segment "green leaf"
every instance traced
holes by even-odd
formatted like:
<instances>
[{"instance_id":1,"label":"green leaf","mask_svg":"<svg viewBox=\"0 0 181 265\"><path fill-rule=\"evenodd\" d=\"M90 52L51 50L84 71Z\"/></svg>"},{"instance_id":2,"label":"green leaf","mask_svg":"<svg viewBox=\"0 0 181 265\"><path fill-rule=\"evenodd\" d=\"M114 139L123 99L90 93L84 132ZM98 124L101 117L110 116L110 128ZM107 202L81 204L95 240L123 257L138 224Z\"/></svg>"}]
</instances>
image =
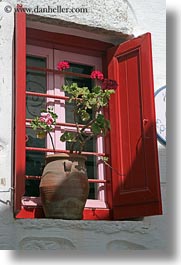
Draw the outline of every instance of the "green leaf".
<instances>
[{"instance_id":1,"label":"green leaf","mask_svg":"<svg viewBox=\"0 0 181 265\"><path fill-rule=\"evenodd\" d=\"M108 162L109 158L105 156L103 156L103 161Z\"/></svg>"},{"instance_id":2,"label":"green leaf","mask_svg":"<svg viewBox=\"0 0 181 265\"><path fill-rule=\"evenodd\" d=\"M93 92L97 94L99 94L102 90L100 86L97 86L93 88L92 91Z\"/></svg>"},{"instance_id":3,"label":"green leaf","mask_svg":"<svg viewBox=\"0 0 181 265\"><path fill-rule=\"evenodd\" d=\"M100 124L104 123L105 120L104 115L99 113L97 116L97 119L96 119L98 123L102 123Z\"/></svg>"},{"instance_id":4,"label":"green leaf","mask_svg":"<svg viewBox=\"0 0 181 265\"><path fill-rule=\"evenodd\" d=\"M93 98L90 98L88 102L89 102L90 106L98 105L97 104L97 98L91 97Z\"/></svg>"},{"instance_id":5,"label":"green leaf","mask_svg":"<svg viewBox=\"0 0 181 265\"><path fill-rule=\"evenodd\" d=\"M101 133L101 129L98 123L97 124L96 122L92 124L91 127L92 132L96 135L100 134Z\"/></svg>"},{"instance_id":6,"label":"green leaf","mask_svg":"<svg viewBox=\"0 0 181 265\"><path fill-rule=\"evenodd\" d=\"M36 136L37 136L38 139L44 139L46 136L46 132L42 131L39 131Z\"/></svg>"},{"instance_id":7,"label":"green leaf","mask_svg":"<svg viewBox=\"0 0 181 265\"><path fill-rule=\"evenodd\" d=\"M75 137L76 139L75 134L76 133L70 132L66 132L62 134L60 138L60 141L65 142L65 141L68 142L75 142L76 141Z\"/></svg>"},{"instance_id":8,"label":"green leaf","mask_svg":"<svg viewBox=\"0 0 181 265\"><path fill-rule=\"evenodd\" d=\"M87 110L81 110L80 112L80 116L83 122L84 121L88 121L90 118L89 112L88 114L86 111Z\"/></svg>"}]
</instances>

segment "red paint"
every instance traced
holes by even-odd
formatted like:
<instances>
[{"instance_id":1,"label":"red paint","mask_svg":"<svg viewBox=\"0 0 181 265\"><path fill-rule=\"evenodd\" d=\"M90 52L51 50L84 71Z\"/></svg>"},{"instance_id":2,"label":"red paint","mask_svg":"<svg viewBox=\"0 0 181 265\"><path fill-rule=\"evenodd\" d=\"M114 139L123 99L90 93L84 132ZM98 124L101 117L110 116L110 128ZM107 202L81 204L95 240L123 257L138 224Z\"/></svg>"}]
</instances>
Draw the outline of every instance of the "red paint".
<instances>
[{"instance_id":1,"label":"red paint","mask_svg":"<svg viewBox=\"0 0 181 265\"><path fill-rule=\"evenodd\" d=\"M70 153L70 151L69 150L65 150L57 149L54 151L53 149L45 148L30 147L26 147L26 150L30 151L34 151L49 152L64 153ZM90 155L101 156L105 156L105 153L88 152L87 152L81 152L82 155ZM72 152L75 153L77 152Z\"/></svg>"},{"instance_id":2,"label":"red paint","mask_svg":"<svg viewBox=\"0 0 181 265\"><path fill-rule=\"evenodd\" d=\"M17 219L28 219L41 218L45 218L44 211L43 213L43 208L41 207L22 207L21 209L16 216Z\"/></svg>"},{"instance_id":3,"label":"red paint","mask_svg":"<svg viewBox=\"0 0 181 265\"><path fill-rule=\"evenodd\" d=\"M113 47L113 44L100 41L87 38L84 38L76 36L58 33L44 31L30 28L27 28L27 42L28 44L40 46L49 48L53 48L58 50L62 50L72 52L84 54L92 56L103 56L108 48Z\"/></svg>"},{"instance_id":4,"label":"red paint","mask_svg":"<svg viewBox=\"0 0 181 265\"><path fill-rule=\"evenodd\" d=\"M123 176L119 176L114 172L112 172L112 180L113 188L112 192L113 204L113 213L114 219L119 219L143 216L150 215L161 214L161 200L158 161L155 115L154 104L153 75L152 70L151 37L149 33L138 38L133 39L109 50L108 55L108 74L110 79L116 79L119 85L115 95L113 95L110 104L110 109L111 129L110 133L111 145L111 161L112 167L118 170ZM147 119L147 123L143 124L145 119Z\"/></svg>"},{"instance_id":5,"label":"red paint","mask_svg":"<svg viewBox=\"0 0 181 265\"><path fill-rule=\"evenodd\" d=\"M51 73L58 74L66 76L66 75L69 76L73 76L85 78L89 79L91 78L90 75L78 73L72 72L63 71L59 70L46 68L36 67L32 67L28 66L27 69L32 70L40 71L48 73Z\"/></svg>"},{"instance_id":6,"label":"red paint","mask_svg":"<svg viewBox=\"0 0 181 265\"><path fill-rule=\"evenodd\" d=\"M107 180L93 179L88 179L88 182L93 183L107 183ZM32 179L30 180L37 179L41 179L41 176L27 176L26 174L25 178L28 179Z\"/></svg>"},{"instance_id":7,"label":"red paint","mask_svg":"<svg viewBox=\"0 0 181 265\"><path fill-rule=\"evenodd\" d=\"M15 175L14 184L15 188L14 207L15 213L20 210L21 204L21 197L24 192L24 187L25 165L25 142L26 138L25 127L25 119L26 107L25 103L26 99L25 95L26 87L26 15L24 11L20 12L15 12L15 28L16 26L15 34L15 99L16 97L15 106L15 166L14 164L15 170Z\"/></svg>"},{"instance_id":8,"label":"red paint","mask_svg":"<svg viewBox=\"0 0 181 265\"><path fill-rule=\"evenodd\" d=\"M110 158L111 166L124 175L121 177L106 167L106 176L107 202L110 208L108 209L100 209L84 208L84 220L100 220L121 219L151 215L161 214L161 202L156 134L153 85L153 80L151 50L151 41L150 34L146 34L138 38L133 39L108 50L108 78L117 80L119 86L111 100L109 111L106 110L106 117L111 120L111 130L106 139L106 146L105 153ZM44 218L43 209L40 207L21 207L21 198L24 193L25 169L25 150L39 150L51 153L52 149L25 147L26 133L25 135L26 91L26 15L22 12L15 13L16 19L16 33L15 37L16 45L15 74L16 78L15 85L16 94L15 125L15 199L14 207L17 218ZM27 39L29 44L37 44L41 46L48 45L48 47L66 50L73 52L80 52L89 55L103 56L108 48L112 47L112 44L105 43L93 40L78 37L55 33L46 32L33 29L27 29L28 35ZM104 71L106 74L107 70L104 63ZM105 155L103 154L93 153L96 155ZM63 150L57 150L58 153ZM94 154L86 152L85 154ZM48 71L52 69L44 69ZM39 95L47 97L47 95Z\"/></svg>"},{"instance_id":9,"label":"red paint","mask_svg":"<svg viewBox=\"0 0 181 265\"><path fill-rule=\"evenodd\" d=\"M111 220L111 213L110 209L91 209L85 208L83 214L83 220ZM28 219L41 218L45 218L44 212L42 207L22 207L18 214L16 216L17 219Z\"/></svg>"},{"instance_id":10,"label":"red paint","mask_svg":"<svg viewBox=\"0 0 181 265\"><path fill-rule=\"evenodd\" d=\"M91 209L85 208L83 214L83 220L111 220L111 210L109 209Z\"/></svg>"},{"instance_id":11,"label":"red paint","mask_svg":"<svg viewBox=\"0 0 181 265\"><path fill-rule=\"evenodd\" d=\"M58 99L67 100L70 98L66 96L62 96L54 95L46 94L34 92L26 91L26 95L29 96L35 96L42 97L51 98Z\"/></svg>"},{"instance_id":12,"label":"red paint","mask_svg":"<svg viewBox=\"0 0 181 265\"><path fill-rule=\"evenodd\" d=\"M56 123L55 127L60 126L72 127L76 127L76 124L70 123L56 122ZM26 119L26 122L30 123L32 120L33 119ZM84 127L84 125L78 124L80 128ZM28 127L30 127L30 125L25 125Z\"/></svg>"}]
</instances>

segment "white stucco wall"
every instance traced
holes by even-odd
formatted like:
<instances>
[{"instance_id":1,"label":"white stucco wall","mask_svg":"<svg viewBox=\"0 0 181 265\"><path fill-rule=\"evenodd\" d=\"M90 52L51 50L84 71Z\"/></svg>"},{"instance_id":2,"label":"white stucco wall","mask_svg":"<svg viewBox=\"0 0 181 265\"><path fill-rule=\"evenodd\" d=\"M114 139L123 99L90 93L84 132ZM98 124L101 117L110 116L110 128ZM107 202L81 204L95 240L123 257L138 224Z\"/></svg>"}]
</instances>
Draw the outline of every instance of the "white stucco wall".
<instances>
[{"instance_id":1,"label":"white stucco wall","mask_svg":"<svg viewBox=\"0 0 181 265\"><path fill-rule=\"evenodd\" d=\"M148 217L141 221L123 221L119 222L91 221L34 220L13 220L12 207L11 192L0 192L0 249L52 249L62 251L69 250L82 253L106 253L110 254L115 252L120 254L126 250L164 249L167 245L166 190L166 152L165 148L159 144L159 156L162 187L162 195L164 212L163 216ZM77 32L77 35L81 35L81 27L85 31L87 28L90 37L106 40L106 38L115 42L122 34L133 34L136 36L148 31L152 33L154 78L155 90L166 84L166 56L165 48L166 44L165 37L165 0L158 0L147 1L141 0L97 1L84 0L81 4L91 11L87 14L41 14L41 17L31 17L36 25L36 20L60 25L60 29L66 24L69 28L73 27L72 31ZM12 52L13 48L13 35L14 21L12 12L8 13L4 12L4 7L7 3L0 1L0 98L1 102L0 107L0 120L3 121L3 129L0 130L0 191L9 189L12 185L12 179L13 175L12 162L13 148L12 141L13 123L12 111L13 71L12 66L13 56ZM76 7L80 6L80 1L61 1L62 6L66 7L71 6ZM38 6L55 5L60 4L59 1L47 1L39 0ZM33 7L37 6L37 1L33 0L20 1L25 6ZM15 0L9 1L10 4L16 4Z\"/></svg>"},{"instance_id":2,"label":"white stucco wall","mask_svg":"<svg viewBox=\"0 0 181 265\"><path fill-rule=\"evenodd\" d=\"M123 33L127 34L131 34L133 24L135 19L132 13L133 12L129 12L129 6L126 0L122 0L116 1L112 0L106 1L108 0L81 0L83 1L77 0L60 0L62 1L56 0L51 1L45 0L41 0L38 2L35 0L30 1L28 0L17 1L15 0L9 0L8 2L12 3L13 5L17 2L23 4L24 7L32 7L32 13L37 15L36 11L33 10L37 9L37 6L40 8L51 6L49 7L55 7L60 6L63 8L86 8L88 12L84 13L75 13L77 12L69 13L62 13L64 12L59 13L37 13L41 18L52 18L60 20L66 22L71 22L78 25L85 25L94 28L96 30L100 28Z\"/></svg>"},{"instance_id":3,"label":"white stucco wall","mask_svg":"<svg viewBox=\"0 0 181 265\"><path fill-rule=\"evenodd\" d=\"M0 96L1 100L0 109L0 118L2 122L3 126L1 129L0 138L0 190L6 190L10 188L12 184L11 185L12 168L11 164L12 156L12 119L13 121L12 112L12 108L13 76L12 60L13 56L13 47L14 17L13 13L7 14L5 13L3 8L1 8L0 11L0 72ZM7 203L11 200L10 193L0 193L0 204L2 204L1 199ZM7 4L0 2L0 5L3 7Z\"/></svg>"},{"instance_id":4,"label":"white stucco wall","mask_svg":"<svg viewBox=\"0 0 181 265\"><path fill-rule=\"evenodd\" d=\"M128 0L131 6L137 20L133 27L134 35L139 35L145 32L151 32L152 36L152 47L153 61L154 83L154 88L156 92L161 86L162 87L166 85L166 1L164 0L154 1L150 1L140 0L138 5L138 2L134 0ZM158 142L159 153L160 173L162 183L166 181L166 147L162 145Z\"/></svg>"}]
</instances>

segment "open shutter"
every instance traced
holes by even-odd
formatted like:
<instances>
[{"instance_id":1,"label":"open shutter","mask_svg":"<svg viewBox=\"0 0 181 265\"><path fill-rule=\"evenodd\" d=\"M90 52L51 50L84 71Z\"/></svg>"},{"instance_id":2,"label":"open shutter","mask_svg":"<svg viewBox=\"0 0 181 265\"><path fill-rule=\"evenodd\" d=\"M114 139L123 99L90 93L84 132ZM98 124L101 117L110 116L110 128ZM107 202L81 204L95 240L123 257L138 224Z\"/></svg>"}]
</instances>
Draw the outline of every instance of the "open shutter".
<instances>
[{"instance_id":1,"label":"open shutter","mask_svg":"<svg viewBox=\"0 0 181 265\"><path fill-rule=\"evenodd\" d=\"M25 185L24 186L25 176L25 134L26 136L25 128L26 102L26 98L25 94L26 90L26 13L22 11L23 12L16 12L15 15L15 155L15 181L14 186L15 186L14 209L15 213L19 212L21 205L21 197L24 193ZM20 11L21 6L18 6Z\"/></svg>"},{"instance_id":2,"label":"open shutter","mask_svg":"<svg viewBox=\"0 0 181 265\"><path fill-rule=\"evenodd\" d=\"M111 143L111 161L112 167L116 169L122 175L118 175L115 171L112 171L113 207L113 217L115 220L161 214L161 199L159 173L155 117L153 79L152 67L151 34L147 33L139 37L128 41L118 46L108 50L108 75L109 79L116 79L119 85L116 92L112 97L110 104L110 113L111 129L110 133Z\"/></svg>"}]
</instances>

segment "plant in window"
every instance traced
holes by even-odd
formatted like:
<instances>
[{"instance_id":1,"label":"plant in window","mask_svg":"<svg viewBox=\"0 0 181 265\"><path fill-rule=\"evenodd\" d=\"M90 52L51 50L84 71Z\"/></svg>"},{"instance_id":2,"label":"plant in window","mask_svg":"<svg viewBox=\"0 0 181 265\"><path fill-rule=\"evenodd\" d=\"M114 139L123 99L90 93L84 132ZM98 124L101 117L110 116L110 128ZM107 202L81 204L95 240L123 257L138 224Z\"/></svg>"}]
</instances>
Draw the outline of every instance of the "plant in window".
<instances>
[{"instance_id":1,"label":"plant in window","mask_svg":"<svg viewBox=\"0 0 181 265\"><path fill-rule=\"evenodd\" d=\"M79 87L77 83L66 84L62 86L62 90L66 92L69 97L69 101L73 106L73 116L76 129L74 132L66 131L60 136L60 141L70 143L70 153L55 154L47 156L46 163L41 179L40 186L40 193L45 216L49 218L74 219L82 219L83 215L83 211L89 192L89 186L86 167L85 165L86 157L81 154L89 140L101 136L105 136L110 128L110 122L105 117L102 111L103 108L108 106L111 94L113 94L118 84L113 80L104 79L103 74L99 71L93 71L90 76L92 79L96 79L97 84L93 87L91 91L86 87ZM50 137L54 150L55 150L52 138L50 133L56 124L57 115L51 110L49 108L47 112L42 112L40 117L36 117L31 123L31 127L38 132L37 137L45 137L47 132ZM69 68L69 62L59 62L57 68L61 71L65 70Z\"/></svg>"},{"instance_id":2,"label":"plant in window","mask_svg":"<svg viewBox=\"0 0 181 265\"><path fill-rule=\"evenodd\" d=\"M68 93L69 99L69 103L73 103L73 113L74 121L76 125L76 132L65 131L60 138L61 141L71 143L70 148L71 152L75 151L81 154L87 142L91 139L100 136L105 136L110 128L110 122L106 119L104 115L101 111L104 107L107 107L109 102L110 96L114 93L117 86L116 81L105 79L103 79L103 74L99 71L94 71L90 74L92 79L97 79L101 84L93 87L91 92L87 87L79 87L77 83L73 83L68 85L63 85L62 90ZM80 122L84 125L80 126L79 122ZM92 115L89 114L91 109Z\"/></svg>"}]
</instances>

